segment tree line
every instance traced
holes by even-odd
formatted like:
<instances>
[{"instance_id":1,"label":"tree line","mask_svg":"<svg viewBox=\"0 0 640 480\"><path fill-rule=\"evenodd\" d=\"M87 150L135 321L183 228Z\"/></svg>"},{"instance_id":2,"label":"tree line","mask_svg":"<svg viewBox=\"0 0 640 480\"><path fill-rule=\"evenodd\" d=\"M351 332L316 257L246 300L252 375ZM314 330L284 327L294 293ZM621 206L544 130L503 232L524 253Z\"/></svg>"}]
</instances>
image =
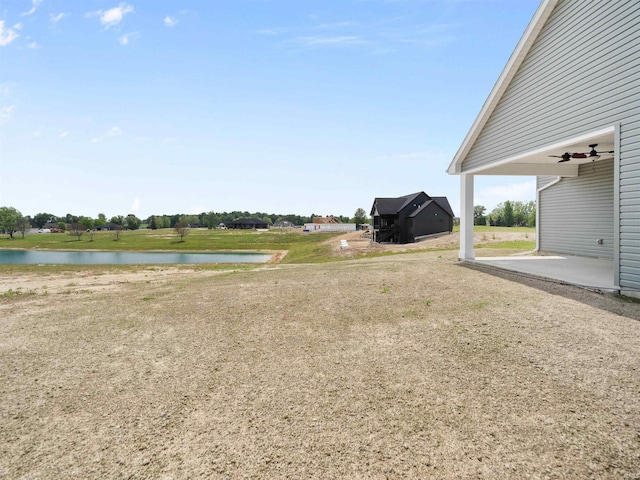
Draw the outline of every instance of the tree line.
<instances>
[{"instance_id":1,"label":"tree line","mask_svg":"<svg viewBox=\"0 0 640 480\"><path fill-rule=\"evenodd\" d=\"M8 234L12 239L15 232L23 235L32 228L42 229L47 226L78 235L83 231L99 230L106 228L113 230L125 229L130 230L136 230L145 225L149 229L172 228L185 225L192 228L201 227L212 229L241 218L258 218L270 225L284 220L294 225L300 225L313 222L313 218L321 215L302 216L295 214L269 214L262 212L251 213L247 211L217 212L211 211L198 214L153 215L142 220L133 214L125 215L119 215L108 218L103 213L99 213L96 218L67 214L61 217L44 211L33 216L24 215L18 210L13 207L0 207L0 233ZM343 223L351 222L359 224L368 223L368 218L363 208L358 208L352 218L344 216L334 216L334 218Z\"/></svg>"},{"instance_id":2,"label":"tree line","mask_svg":"<svg viewBox=\"0 0 640 480\"><path fill-rule=\"evenodd\" d=\"M522 226L535 227L536 223L536 205L534 201L529 201L525 202L519 201L508 201L500 203L488 214L486 214L486 208L481 205L474 206L474 225L503 226L511 227L516 226Z\"/></svg>"}]
</instances>

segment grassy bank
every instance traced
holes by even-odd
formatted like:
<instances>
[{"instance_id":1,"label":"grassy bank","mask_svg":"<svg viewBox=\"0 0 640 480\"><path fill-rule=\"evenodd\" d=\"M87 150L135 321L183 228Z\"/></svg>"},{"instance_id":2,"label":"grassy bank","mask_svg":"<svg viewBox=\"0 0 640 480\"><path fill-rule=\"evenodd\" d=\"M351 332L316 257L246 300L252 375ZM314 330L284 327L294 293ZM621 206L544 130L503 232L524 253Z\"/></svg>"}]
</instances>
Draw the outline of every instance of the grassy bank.
<instances>
[{"instance_id":1,"label":"grassy bank","mask_svg":"<svg viewBox=\"0 0 640 480\"><path fill-rule=\"evenodd\" d=\"M27 249L75 250L129 251L189 251L198 252L231 251L285 250L289 251L282 263L320 262L329 260L329 246L324 242L338 234L306 234L296 231L279 231L259 232L252 230L191 230L182 242L173 229L121 231L117 238L114 232L95 232L91 238L86 232L78 241L77 237L62 233L50 234L33 234L25 235L24 239L19 235L11 239L5 236L0 239L0 249L14 248Z\"/></svg>"}]
</instances>

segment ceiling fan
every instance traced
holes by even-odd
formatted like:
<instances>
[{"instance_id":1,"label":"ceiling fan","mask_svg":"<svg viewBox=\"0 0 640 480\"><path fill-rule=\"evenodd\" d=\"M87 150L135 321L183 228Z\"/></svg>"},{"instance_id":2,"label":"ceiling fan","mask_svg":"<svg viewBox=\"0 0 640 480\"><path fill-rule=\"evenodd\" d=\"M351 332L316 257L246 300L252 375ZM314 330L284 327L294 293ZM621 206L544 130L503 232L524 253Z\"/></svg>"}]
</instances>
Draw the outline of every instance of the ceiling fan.
<instances>
[{"instance_id":1,"label":"ceiling fan","mask_svg":"<svg viewBox=\"0 0 640 480\"><path fill-rule=\"evenodd\" d=\"M567 162L572 159L584 159L589 158L594 161L599 158L600 158L600 154L609 153L614 153L614 151L608 151L598 152L594 149L599 145L597 144L590 144L591 151L588 153L583 153L577 152L573 153L567 152L561 155L549 155L549 157L560 158L559 163Z\"/></svg>"}]
</instances>

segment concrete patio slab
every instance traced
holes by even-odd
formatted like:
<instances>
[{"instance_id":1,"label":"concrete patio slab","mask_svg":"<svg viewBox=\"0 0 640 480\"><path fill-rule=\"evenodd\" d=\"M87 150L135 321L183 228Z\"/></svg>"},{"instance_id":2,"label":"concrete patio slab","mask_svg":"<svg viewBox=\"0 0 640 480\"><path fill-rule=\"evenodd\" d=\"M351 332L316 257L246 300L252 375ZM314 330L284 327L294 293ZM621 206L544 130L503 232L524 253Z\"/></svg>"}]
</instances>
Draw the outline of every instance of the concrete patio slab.
<instances>
[{"instance_id":1,"label":"concrete patio slab","mask_svg":"<svg viewBox=\"0 0 640 480\"><path fill-rule=\"evenodd\" d=\"M523 256L501 257L479 257L473 260L464 260L467 262L478 265L510 271L583 287L615 292L619 293L620 287L614 284L614 272L612 259L584 257L564 255L556 255L552 256Z\"/></svg>"}]
</instances>

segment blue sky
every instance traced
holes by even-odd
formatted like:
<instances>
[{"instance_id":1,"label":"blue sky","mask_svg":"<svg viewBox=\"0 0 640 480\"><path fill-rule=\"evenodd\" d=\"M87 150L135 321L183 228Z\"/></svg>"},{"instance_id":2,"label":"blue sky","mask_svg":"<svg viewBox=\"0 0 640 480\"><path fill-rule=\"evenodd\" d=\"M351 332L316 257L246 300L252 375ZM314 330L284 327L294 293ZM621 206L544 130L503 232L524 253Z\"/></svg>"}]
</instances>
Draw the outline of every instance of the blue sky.
<instances>
[{"instance_id":1,"label":"blue sky","mask_svg":"<svg viewBox=\"0 0 640 480\"><path fill-rule=\"evenodd\" d=\"M444 173L537 7L539 0L215 0L154 1L0 0L0 206L13 206L28 216L44 211L58 215L147 215L242 210L281 213L352 216L359 206L368 212L375 197L391 197L422 191L434 196L447 196L455 213L459 215L459 178ZM490 209L503 200L534 200L535 194L533 177L476 177L475 202Z\"/></svg>"}]
</instances>

